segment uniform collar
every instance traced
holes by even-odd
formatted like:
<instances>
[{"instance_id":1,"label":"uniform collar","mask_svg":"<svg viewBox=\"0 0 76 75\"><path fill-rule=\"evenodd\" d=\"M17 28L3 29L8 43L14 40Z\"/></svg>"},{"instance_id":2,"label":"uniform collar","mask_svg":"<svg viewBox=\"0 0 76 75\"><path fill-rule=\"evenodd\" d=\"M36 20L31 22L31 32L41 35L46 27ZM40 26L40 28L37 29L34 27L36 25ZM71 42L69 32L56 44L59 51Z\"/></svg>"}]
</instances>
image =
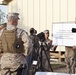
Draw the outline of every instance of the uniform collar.
<instances>
[{"instance_id":1,"label":"uniform collar","mask_svg":"<svg viewBox=\"0 0 76 75\"><path fill-rule=\"evenodd\" d=\"M12 25L7 25L7 30L12 30L16 29L16 26Z\"/></svg>"}]
</instances>

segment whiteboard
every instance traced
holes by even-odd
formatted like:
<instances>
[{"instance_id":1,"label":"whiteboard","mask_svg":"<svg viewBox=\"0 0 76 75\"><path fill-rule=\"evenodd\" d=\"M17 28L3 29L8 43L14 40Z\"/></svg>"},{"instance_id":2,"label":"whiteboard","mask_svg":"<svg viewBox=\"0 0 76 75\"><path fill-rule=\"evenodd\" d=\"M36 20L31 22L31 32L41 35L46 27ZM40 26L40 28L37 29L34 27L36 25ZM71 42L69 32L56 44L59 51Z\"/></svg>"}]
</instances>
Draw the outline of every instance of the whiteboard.
<instances>
[{"instance_id":1,"label":"whiteboard","mask_svg":"<svg viewBox=\"0 0 76 75\"><path fill-rule=\"evenodd\" d=\"M64 23L66 22L62 22L60 23L53 23L53 43L51 44L56 45L69 46L71 46L76 45L76 33L72 33L72 28L76 28L76 24L73 22L68 22Z\"/></svg>"}]
</instances>

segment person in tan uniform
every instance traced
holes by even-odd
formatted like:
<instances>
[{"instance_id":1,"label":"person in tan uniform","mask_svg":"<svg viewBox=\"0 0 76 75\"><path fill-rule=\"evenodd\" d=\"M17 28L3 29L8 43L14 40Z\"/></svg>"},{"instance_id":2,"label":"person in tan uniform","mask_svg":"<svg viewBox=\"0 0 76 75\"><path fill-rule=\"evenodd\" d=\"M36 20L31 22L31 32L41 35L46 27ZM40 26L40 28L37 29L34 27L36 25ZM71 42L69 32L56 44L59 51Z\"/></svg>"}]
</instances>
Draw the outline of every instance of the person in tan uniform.
<instances>
[{"instance_id":1,"label":"person in tan uniform","mask_svg":"<svg viewBox=\"0 0 76 75\"><path fill-rule=\"evenodd\" d=\"M0 34L6 26L6 23L4 22L0 24ZM0 42L0 71L1 69L1 57L2 53L1 46L1 39ZM1 33L0 35L1 37Z\"/></svg>"},{"instance_id":2,"label":"person in tan uniform","mask_svg":"<svg viewBox=\"0 0 76 75\"><path fill-rule=\"evenodd\" d=\"M70 46L65 46L65 50L66 50L65 54L65 58L67 70L67 73L74 74L75 74L75 70L76 58L76 51L74 46L74 48Z\"/></svg>"},{"instance_id":3,"label":"person in tan uniform","mask_svg":"<svg viewBox=\"0 0 76 75\"><path fill-rule=\"evenodd\" d=\"M0 34L6 26L6 23L2 23L1 25L0 23ZM1 46L1 39L0 42L0 54L2 53ZM1 37L1 33L0 35ZM1 56L2 55L0 55L0 56Z\"/></svg>"},{"instance_id":4,"label":"person in tan uniform","mask_svg":"<svg viewBox=\"0 0 76 75\"><path fill-rule=\"evenodd\" d=\"M20 15L17 13L8 13L7 18L8 23L7 21L7 26L3 31L1 37L1 46L3 54L2 53L1 60L1 75L22 75L22 74L25 68L26 69L27 68L27 64L26 57L31 53L32 49L32 44L31 40L30 40L28 35L26 31L17 27L19 18L18 16ZM29 50L29 54L28 52Z\"/></svg>"},{"instance_id":5,"label":"person in tan uniform","mask_svg":"<svg viewBox=\"0 0 76 75\"><path fill-rule=\"evenodd\" d=\"M65 46L65 52L66 50L65 54L65 58L67 70L67 73L74 74L75 74L76 61L76 46L75 45L73 46ZM76 23L76 18L75 20L75 25ZM74 42L75 42L75 40L73 38ZM76 43L74 43L74 44L75 44Z\"/></svg>"}]
</instances>

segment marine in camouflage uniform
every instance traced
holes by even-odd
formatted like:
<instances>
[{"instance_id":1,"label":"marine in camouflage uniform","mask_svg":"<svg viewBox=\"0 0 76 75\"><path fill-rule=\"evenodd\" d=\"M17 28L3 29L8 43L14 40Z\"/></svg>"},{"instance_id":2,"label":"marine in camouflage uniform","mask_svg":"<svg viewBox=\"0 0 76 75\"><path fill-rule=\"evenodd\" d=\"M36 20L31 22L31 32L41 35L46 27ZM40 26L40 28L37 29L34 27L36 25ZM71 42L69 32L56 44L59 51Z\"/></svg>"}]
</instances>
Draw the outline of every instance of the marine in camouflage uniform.
<instances>
[{"instance_id":1,"label":"marine in camouflage uniform","mask_svg":"<svg viewBox=\"0 0 76 75\"><path fill-rule=\"evenodd\" d=\"M19 17L17 16L20 14L16 13L9 13L7 17L8 21L7 26L3 31L1 37L1 44L3 45L1 45L3 53L1 59L1 75L21 75L20 72L20 71L23 72L21 71L27 67L25 66L27 62L26 61L26 56L28 56L31 52L32 48L32 44L30 39L29 38L27 33L23 30L19 28L17 28L18 22ZM27 53L28 51L29 49L29 53Z\"/></svg>"},{"instance_id":2,"label":"marine in camouflage uniform","mask_svg":"<svg viewBox=\"0 0 76 75\"><path fill-rule=\"evenodd\" d=\"M0 24L0 34L6 26L6 23L4 22ZM2 53L1 44L1 39L0 42L0 71L1 69L1 57ZM0 36L1 38L1 33Z\"/></svg>"},{"instance_id":3,"label":"marine in camouflage uniform","mask_svg":"<svg viewBox=\"0 0 76 75\"><path fill-rule=\"evenodd\" d=\"M69 46L65 46L65 51L66 49L65 55L66 65L67 69L67 73L74 74L75 74L75 70L76 62L76 47L74 47L74 48Z\"/></svg>"}]
</instances>

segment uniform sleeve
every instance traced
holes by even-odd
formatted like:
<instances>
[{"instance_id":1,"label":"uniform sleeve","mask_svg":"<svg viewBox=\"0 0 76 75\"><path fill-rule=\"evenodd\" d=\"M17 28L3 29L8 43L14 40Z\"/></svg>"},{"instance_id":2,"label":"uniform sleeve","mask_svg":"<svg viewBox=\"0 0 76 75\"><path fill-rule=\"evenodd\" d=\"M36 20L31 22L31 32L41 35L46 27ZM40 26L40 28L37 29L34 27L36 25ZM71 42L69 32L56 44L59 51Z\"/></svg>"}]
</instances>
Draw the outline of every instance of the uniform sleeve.
<instances>
[{"instance_id":1,"label":"uniform sleeve","mask_svg":"<svg viewBox=\"0 0 76 75\"><path fill-rule=\"evenodd\" d=\"M32 42L27 33L24 31L22 34L21 38L22 38L23 43L24 42L23 46L24 44L25 53L24 54L25 56L30 54L32 51L33 47Z\"/></svg>"}]
</instances>

